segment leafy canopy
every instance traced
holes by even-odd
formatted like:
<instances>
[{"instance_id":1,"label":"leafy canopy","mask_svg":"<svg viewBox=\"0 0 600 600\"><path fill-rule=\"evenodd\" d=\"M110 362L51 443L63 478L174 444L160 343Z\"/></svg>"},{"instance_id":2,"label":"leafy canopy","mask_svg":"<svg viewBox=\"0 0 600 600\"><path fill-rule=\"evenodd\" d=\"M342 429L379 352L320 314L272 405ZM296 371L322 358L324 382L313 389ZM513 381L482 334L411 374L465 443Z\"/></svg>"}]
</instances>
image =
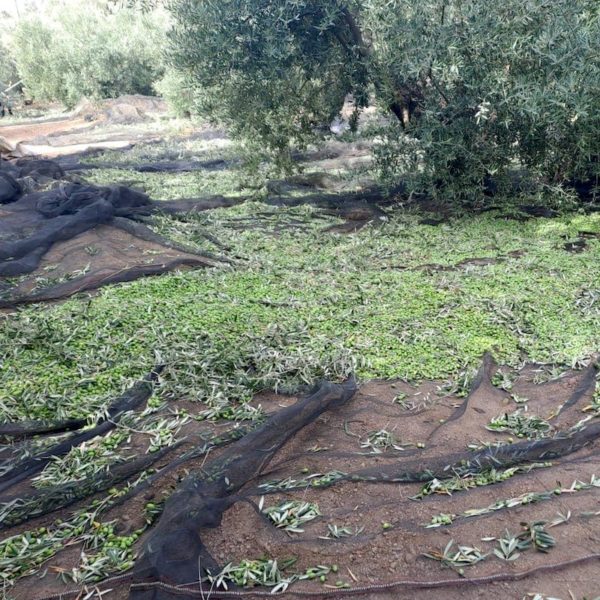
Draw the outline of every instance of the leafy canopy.
<instances>
[{"instance_id":1,"label":"leafy canopy","mask_svg":"<svg viewBox=\"0 0 600 600\"><path fill-rule=\"evenodd\" d=\"M364 99L367 90L368 72L355 55L354 44L349 31L341 24L348 13L337 0L298 0L278 2L267 0L226 0L217 2L188 0L180 0L170 5L176 23L171 34L173 63L190 78L196 89L196 110L228 124L235 135L249 139L258 139L277 153L286 152L292 143L304 144L313 138L313 127L329 122L339 111L348 91Z\"/></svg>"},{"instance_id":2,"label":"leafy canopy","mask_svg":"<svg viewBox=\"0 0 600 600\"><path fill-rule=\"evenodd\" d=\"M572 178L588 179L599 175L600 138L596 135L600 124L600 4L595 0L506 0L498 4L480 0L298 0L173 0L170 6L175 22L171 35L170 59L195 89L196 110L230 126L237 137L257 142L280 155L295 145L306 145L339 111L347 94L353 94L357 107L365 106L371 97L391 117L382 131L378 157L382 175L389 179L409 177L415 189L442 190L456 197L471 198L480 195L485 181L492 175L498 185L507 184L510 170L518 162L545 183L563 182Z\"/></svg>"}]
</instances>

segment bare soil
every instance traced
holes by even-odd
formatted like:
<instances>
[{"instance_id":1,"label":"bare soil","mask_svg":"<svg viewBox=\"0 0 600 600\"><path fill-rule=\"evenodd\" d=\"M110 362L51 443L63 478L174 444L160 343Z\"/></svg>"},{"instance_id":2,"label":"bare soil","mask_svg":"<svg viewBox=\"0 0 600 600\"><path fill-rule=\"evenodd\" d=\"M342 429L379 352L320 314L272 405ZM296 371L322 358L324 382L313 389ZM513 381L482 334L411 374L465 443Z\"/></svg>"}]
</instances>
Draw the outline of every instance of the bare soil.
<instances>
[{"instance_id":1,"label":"bare soil","mask_svg":"<svg viewBox=\"0 0 600 600\"><path fill-rule=\"evenodd\" d=\"M0 129L2 135L5 139L14 144L25 141L34 139L38 137L43 136L70 131L84 127L91 127L90 123L83 118L73 118L69 117L61 120L51 120L47 122L24 123L16 125L4 126Z\"/></svg>"}]
</instances>

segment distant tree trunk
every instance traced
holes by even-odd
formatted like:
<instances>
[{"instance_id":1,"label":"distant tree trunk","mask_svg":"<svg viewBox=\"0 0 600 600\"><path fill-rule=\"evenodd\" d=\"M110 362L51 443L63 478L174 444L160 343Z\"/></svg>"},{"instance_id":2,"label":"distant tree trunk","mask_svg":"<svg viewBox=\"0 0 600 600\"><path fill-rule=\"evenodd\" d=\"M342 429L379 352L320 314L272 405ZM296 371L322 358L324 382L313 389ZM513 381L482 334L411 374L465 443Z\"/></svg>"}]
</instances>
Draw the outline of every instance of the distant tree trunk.
<instances>
[{"instance_id":1,"label":"distant tree trunk","mask_svg":"<svg viewBox=\"0 0 600 600\"><path fill-rule=\"evenodd\" d=\"M408 86L403 89L394 90L395 100L388 105L388 109L398 120L403 128L407 128L418 106L421 95L418 84L413 85L409 88ZM372 48L365 40L359 25L355 17L348 8L344 8L342 12L344 21L348 27L350 38L354 47L358 52L362 60L369 60L372 56ZM376 88L381 86L381 82L374 82ZM342 43L347 51L349 49L347 44Z\"/></svg>"}]
</instances>

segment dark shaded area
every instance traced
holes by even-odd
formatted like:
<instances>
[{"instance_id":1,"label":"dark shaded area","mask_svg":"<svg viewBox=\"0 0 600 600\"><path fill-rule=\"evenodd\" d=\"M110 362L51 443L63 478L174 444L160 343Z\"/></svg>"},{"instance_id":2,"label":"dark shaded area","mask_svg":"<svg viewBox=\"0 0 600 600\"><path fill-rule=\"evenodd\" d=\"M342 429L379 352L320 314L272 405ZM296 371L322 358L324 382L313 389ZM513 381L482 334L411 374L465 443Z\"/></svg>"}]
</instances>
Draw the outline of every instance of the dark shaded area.
<instances>
[{"instance_id":1,"label":"dark shaded area","mask_svg":"<svg viewBox=\"0 0 600 600\"><path fill-rule=\"evenodd\" d=\"M191 160L181 160L163 161L152 163L127 164L119 163L100 162L92 163L83 163L77 160L59 160L63 165L65 171L82 171L100 169L119 169L139 172L156 173L184 173L188 172L224 170L230 167L233 162L220 159L203 161Z\"/></svg>"},{"instance_id":2,"label":"dark shaded area","mask_svg":"<svg viewBox=\"0 0 600 600\"><path fill-rule=\"evenodd\" d=\"M64 421L24 421L12 423L4 423L0 424L0 437L7 437L13 440L28 438L45 434L57 434L80 429L87 424L87 419L72 419Z\"/></svg>"},{"instance_id":3,"label":"dark shaded area","mask_svg":"<svg viewBox=\"0 0 600 600\"><path fill-rule=\"evenodd\" d=\"M567 182L567 187L574 190L582 201L592 203L597 203L599 198L600 188L600 175L591 175L587 179L573 178ZM589 158L592 165L597 166L600 161L600 156L596 155Z\"/></svg>"},{"instance_id":4,"label":"dark shaded area","mask_svg":"<svg viewBox=\"0 0 600 600\"><path fill-rule=\"evenodd\" d=\"M44 159L32 159L22 158L16 160L13 164L18 170L18 177L31 177L37 181L39 181L45 178L59 180L65 176L65 171L56 161Z\"/></svg>"},{"instance_id":5,"label":"dark shaded area","mask_svg":"<svg viewBox=\"0 0 600 600\"><path fill-rule=\"evenodd\" d=\"M375 188L360 191L340 193L322 193L317 192L295 196L281 195L271 196L265 200L266 204L273 206L281 206L294 207L304 205L311 205L322 210L323 214L343 219L345 223L326 228L323 232L332 233L351 233L359 230L367 225L372 223L376 224L384 221L387 217L384 207L393 206L405 191L403 186L399 186L390 190Z\"/></svg>"},{"instance_id":6,"label":"dark shaded area","mask_svg":"<svg viewBox=\"0 0 600 600\"><path fill-rule=\"evenodd\" d=\"M562 247L568 252L573 253L583 253L588 247L588 240L595 239L600 239L600 233L588 231L579 231L576 239L569 239L568 235L563 237L563 239L567 240Z\"/></svg>"},{"instance_id":7,"label":"dark shaded area","mask_svg":"<svg viewBox=\"0 0 600 600\"><path fill-rule=\"evenodd\" d=\"M405 193L405 186L401 185L389 190L381 188L375 188L358 191L342 193L319 193L305 194L301 196L274 195L266 199L265 203L269 205L294 207L309 204L321 208L331 210L352 210L358 206L380 205L381 206L392 205L396 203L397 198Z\"/></svg>"},{"instance_id":8,"label":"dark shaded area","mask_svg":"<svg viewBox=\"0 0 600 600\"><path fill-rule=\"evenodd\" d=\"M12 175L7 172L0 171L0 204L8 204L17 200L21 193L21 187Z\"/></svg>"},{"instance_id":9,"label":"dark shaded area","mask_svg":"<svg viewBox=\"0 0 600 600\"><path fill-rule=\"evenodd\" d=\"M549 207L538 205L520 205L519 209L527 215L534 217L551 218L557 217L559 213L555 210Z\"/></svg>"},{"instance_id":10,"label":"dark shaded area","mask_svg":"<svg viewBox=\"0 0 600 600\"><path fill-rule=\"evenodd\" d=\"M563 247L567 252L576 253L580 253L585 250L587 246L587 242L583 239L579 239L571 242L566 242Z\"/></svg>"},{"instance_id":11,"label":"dark shaded area","mask_svg":"<svg viewBox=\"0 0 600 600\"><path fill-rule=\"evenodd\" d=\"M204 198L194 198L173 200L161 201L154 204L154 209L156 213L172 216L190 214L218 208L226 208L238 205L246 201L247 197L242 197L234 198L217 195Z\"/></svg>"},{"instance_id":12,"label":"dark shaded area","mask_svg":"<svg viewBox=\"0 0 600 600\"><path fill-rule=\"evenodd\" d=\"M444 223L445 221L444 219L428 218L424 218L419 221L419 224L423 225L436 226Z\"/></svg>"},{"instance_id":13,"label":"dark shaded area","mask_svg":"<svg viewBox=\"0 0 600 600\"><path fill-rule=\"evenodd\" d=\"M13 106L5 101L0 100L0 118L1 118L5 117L8 112L9 117L13 115L12 107Z\"/></svg>"},{"instance_id":14,"label":"dark shaded area","mask_svg":"<svg viewBox=\"0 0 600 600\"><path fill-rule=\"evenodd\" d=\"M28 183L43 184L56 180L60 180L65 177L65 171L56 161L44 159L22 158L14 160L0 160L0 175L8 175L16 180L22 180L29 179ZM24 185L19 185L19 192L16 199L22 194L26 193L30 186Z\"/></svg>"}]
</instances>

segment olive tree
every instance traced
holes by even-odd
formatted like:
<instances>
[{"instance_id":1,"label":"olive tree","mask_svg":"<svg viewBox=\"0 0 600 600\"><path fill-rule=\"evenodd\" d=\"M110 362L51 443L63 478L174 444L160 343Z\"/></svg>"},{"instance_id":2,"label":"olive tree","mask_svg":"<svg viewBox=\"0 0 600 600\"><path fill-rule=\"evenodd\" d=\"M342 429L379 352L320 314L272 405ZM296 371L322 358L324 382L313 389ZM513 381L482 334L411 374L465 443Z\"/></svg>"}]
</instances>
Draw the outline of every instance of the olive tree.
<instances>
[{"instance_id":1,"label":"olive tree","mask_svg":"<svg viewBox=\"0 0 600 600\"><path fill-rule=\"evenodd\" d=\"M11 86L18 82L19 78L15 62L9 50L0 41L0 91L2 91L2 86Z\"/></svg>"},{"instance_id":2,"label":"olive tree","mask_svg":"<svg viewBox=\"0 0 600 600\"><path fill-rule=\"evenodd\" d=\"M257 140L280 156L294 144L304 144L313 138L315 126L328 122L338 113L347 94L352 91L363 106L367 102L369 78L367 64L361 58L350 28L340 25L344 19L353 20L353 14L336 0L306 0L292 1L242 0L207 1L183 0L171 4L175 24L171 34L172 61L196 88L195 100L198 111L228 125L234 134L247 140Z\"/></svg>"},{"instance_id":3,"label":"olive tree","mask_svg":"<svg viewBox=\"0 0 600 600\"><path fill-rule=\"evenodd\" d=\"M39 100L59 100L71 107L83 97L94 98L108 98L130 93L150 94L154 92L153 84L163 75L164 69L162 54L165 38L165 18L158 13L143 13L133 8L127 8L108 10L106 4L100 0L88 0L59 7L45 15L31 14L19 21L14 31L12 47L18 71L29 94Z\"/></svg>"},{"instance_id":4,"label":"olive tree","mask_svg":"<svg viewBox=\"0 0 600 600\"><path fill-rule=\"evenodd\" d=\"M279 155L315 139L325 123L338 113L347 95L352 94L358 111L372 101L391 117L382 131L377 155L382 176L409 179L414 188L465 198L476 198L491 178L497 187L506 182L513 165L520 164L541 181L552 183L598 177L600 147L600 4L595 0L505 0L499 4L483 0L305 0L172 0L170 7L175 23L170 35L170 59L194 89L195 110L228 125L236 136L259 143Z\"/></svg>"}]
</instances>

